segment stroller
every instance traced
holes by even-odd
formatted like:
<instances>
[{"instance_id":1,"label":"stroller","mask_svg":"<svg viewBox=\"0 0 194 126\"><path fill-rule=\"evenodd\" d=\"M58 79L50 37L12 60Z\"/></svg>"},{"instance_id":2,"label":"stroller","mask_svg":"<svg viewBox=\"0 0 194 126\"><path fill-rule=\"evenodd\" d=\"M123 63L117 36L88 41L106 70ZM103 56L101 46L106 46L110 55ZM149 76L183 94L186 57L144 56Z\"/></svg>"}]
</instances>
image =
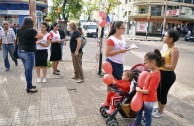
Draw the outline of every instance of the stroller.
<instances>
[{"instance_id":1,"label":"stroller","mask_svg":"<svg viewBox=\"0 0 194 126\"><path fill-rule=\"evenodd\" d=\"M114 112L110 115L106 112L109 108L109 106L102 106L100 107L100 111L101 115L105 118L107 118L106 123L107 126L119 126L119 124L116 118L116 114L119 112L120 113L122 117L127 118L134 118L136 117L136 113L130 108L130 102L134 95L135 95L136 91L135 89L137 85L138 77L140 73L147 70L144 64L137 64L130 69L131 71L132 69L134 76L134 77L132 81L131 80L130 92L125 92L121 90L114 86L110 86L111 91L113 91L120 94L118 95L120 96L113 97L112 101L113 105L115 105L116 108Z\"/></svg>"}]
</instances>

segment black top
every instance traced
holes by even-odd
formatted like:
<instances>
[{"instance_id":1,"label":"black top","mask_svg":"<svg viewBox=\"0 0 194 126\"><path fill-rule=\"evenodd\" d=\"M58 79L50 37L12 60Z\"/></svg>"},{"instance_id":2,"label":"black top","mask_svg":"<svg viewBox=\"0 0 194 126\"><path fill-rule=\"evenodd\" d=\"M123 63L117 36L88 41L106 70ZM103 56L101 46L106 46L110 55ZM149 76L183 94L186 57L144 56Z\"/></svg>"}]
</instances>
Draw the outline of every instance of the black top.
<instances>
[{"instance_id":1,"label":"black top","mask_svg":"<svg viewBox=\"0 0 194 126\"><path fill-rule=\"evenodd\" d=\"M27 28L23 30L18 33L19 38L19 42L18 45L19 49L24 50L30 52L35 52L36 50L36 44L37 38L33 38L37 35L37 31L35 29L31 28Z\"/></svg>"},{"instance_id":2,"label":"black top","mask_svg":"<svg viewBox=\"0 0 194 126\"><path fill-rule=\"evenodd\" d=\"M71 34L70 43L70 47L71 53L75 53L77 45L77 41L76 38L81 37L81 33L79 31L75 31ZM82 48L80 48L79 51L79 53L82 53Z\"/></svg>"},{"instance_id":3,"label":"black top","mask_svg":"<svg viewBox=\"0 0 194 126\"><path fill-rule=\"evenodd\" d=\"M65 34L64 30L60 29L58 29L60 35L60 39L65 39Z\"/></svg>"}]
</instances>

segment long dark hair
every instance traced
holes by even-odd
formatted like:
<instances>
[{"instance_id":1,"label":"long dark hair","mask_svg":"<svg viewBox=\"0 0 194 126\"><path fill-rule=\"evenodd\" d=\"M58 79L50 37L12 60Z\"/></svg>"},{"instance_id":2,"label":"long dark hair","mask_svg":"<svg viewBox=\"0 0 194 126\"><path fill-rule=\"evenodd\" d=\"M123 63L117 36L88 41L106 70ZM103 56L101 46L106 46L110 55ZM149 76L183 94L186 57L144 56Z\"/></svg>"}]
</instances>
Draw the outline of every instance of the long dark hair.
<instances>
[{"instance_id":1,"label":"long dark hair","mask_svg":"<svg viewBox=\"0 0 194 126\"><path fill-rule=\"evenodd\" d=\"M110 30L108 37L109 37L114 34L116 33L116 28L120 28L120 26L125 22L121 21L115 21L117 22L113 22L113 23Z\"/></svg>"},{"instance_id":2,"label":"long dark hair","mask_svg":"<svg viewBox=\"0 0 194 126\"><path fill-rule=\"evenodd\" d=\"M56 22L54 23L53 24L51 27L50 31L54 29L54 27L58 25L59 23Z\"/></svg>"},{"instance_id":3,"label":"long dark hair","mask_svg":"<svg viewBox=\"0 0 194 126\"><path fill-rule=\"evenodd\" d=\"M156 65L159 67L161 67L165 65L165 61L164 56L163 58L159 50L158 49L154 49L154 51L149 52L145 54L145 58L146 56L147 60L151 61L154 60L156 61Z\"/></svg>"},{"instance_id":4,"label":"long dark hair","mask_svg":"<svg viewBox=\"0 0 194 126\"><path fill-rule=\"evenodd\" d=\"M44 21L40 23L43 25L48 29L46 29L47 33L49 30L49 26L47 22Z\"/></svg>"},{"instance_id":5,"label":"long dark hair","mask_svg":"<svg viewBox=\"0 0 194 126\"><path fill-rule=\"evenodd\" d=\"M33 28L34 24L34 22L32 18L30 17L25 17L22 25L19 31L19 32L22 31L27 28Z\"/></svg>"}]
</instances>

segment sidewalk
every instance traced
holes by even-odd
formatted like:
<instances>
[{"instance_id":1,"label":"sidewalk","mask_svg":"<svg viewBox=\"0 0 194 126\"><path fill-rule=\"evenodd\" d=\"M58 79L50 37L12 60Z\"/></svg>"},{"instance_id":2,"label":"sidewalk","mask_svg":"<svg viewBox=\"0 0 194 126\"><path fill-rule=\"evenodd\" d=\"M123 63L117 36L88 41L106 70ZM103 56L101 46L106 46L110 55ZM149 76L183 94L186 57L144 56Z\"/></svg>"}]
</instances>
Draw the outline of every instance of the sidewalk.
<instances>
[{"instance_id":1,"label":"sidewalk","mask_svg":"<svg viewBox=\"0 0 194 126\"><path fill-rule=\"evenodd\" d=\"M25 92L26 86L24 75L23 67L20 60L18 67L15 67L11 61L11 71L5 72L4 70L3 61L0 57L0 110L0 126L106 126L106 120L101 116L99 111L100 105L105 98L106 94L106 85L102 83L102 77L99 77L95 71L96 63L89 60L88 61L88 57L83 56L83 67L85 78L84 83L77 84L75 80L70 79L70 77L73 73L73 68L71 60L70 53L68 52L63 56L67 58L59 64L59 69L61 72L61 76L53 75L52 72L52 68L48 68L48 82L44 84L45 83L36 83L36 75L34 70L33 84L37 86L39 92L34 94L29 94ZM153 119L153 126L190 126L188 125L178 123L182 118L171 112L171 108L168 105L163 118L157 119ZM120 116L120 114L117 114L117 119L120 125L121 126L126 126L130 123L134 121L134 119L125 119ZM0 56L2 56L2 51L0 51Z\"/></svg>"},{"instance_id":2,"label":"sidewalk","mask_svg":"<svg viewBox=\"0 0 194 126\"><path fill-rule=\"evenodd\" d=\"M157 37L149 36L145 37L147 36L136 36L138 35L134 36L133 36L125 34L124 36L127 38L129 39L127 40L133 40L146 41L161 41L161 37Z\"/></svg>"}]
</instances>

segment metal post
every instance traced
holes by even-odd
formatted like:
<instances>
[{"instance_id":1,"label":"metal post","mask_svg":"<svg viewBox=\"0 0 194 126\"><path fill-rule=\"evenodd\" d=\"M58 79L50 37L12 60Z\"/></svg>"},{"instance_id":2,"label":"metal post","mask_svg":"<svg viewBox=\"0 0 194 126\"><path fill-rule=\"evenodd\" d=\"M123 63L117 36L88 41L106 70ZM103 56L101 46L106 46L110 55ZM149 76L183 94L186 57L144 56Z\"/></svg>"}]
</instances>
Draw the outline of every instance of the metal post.
<instances>
[{"instance_id":1,"label":"metal post","mask_svg":"<svg viewBox=\"0 0 194 126\"><path fill-rule=\"evenodd\" d=\"M101 42L103 42L104 28L104 27L101 28L100 39L100 51L99 60L99 64L98 75L102 75L102 55L103 57L102 51L102 47L103 43Z\"/></svg>"},{"instance_id":2,"label":"metal post","mask_svg":"<svg viewBox=\"0 0 194 126\"><path fill-rule=\"evenodd\" d=\"M166 20L166 14L168 3L167 5L168 1L169 0L166 0L165 5L164 18L163 23L163 27L162 31L161 42L163 38L163 34L165 30Z\"/></svg>"}]
</instances>

